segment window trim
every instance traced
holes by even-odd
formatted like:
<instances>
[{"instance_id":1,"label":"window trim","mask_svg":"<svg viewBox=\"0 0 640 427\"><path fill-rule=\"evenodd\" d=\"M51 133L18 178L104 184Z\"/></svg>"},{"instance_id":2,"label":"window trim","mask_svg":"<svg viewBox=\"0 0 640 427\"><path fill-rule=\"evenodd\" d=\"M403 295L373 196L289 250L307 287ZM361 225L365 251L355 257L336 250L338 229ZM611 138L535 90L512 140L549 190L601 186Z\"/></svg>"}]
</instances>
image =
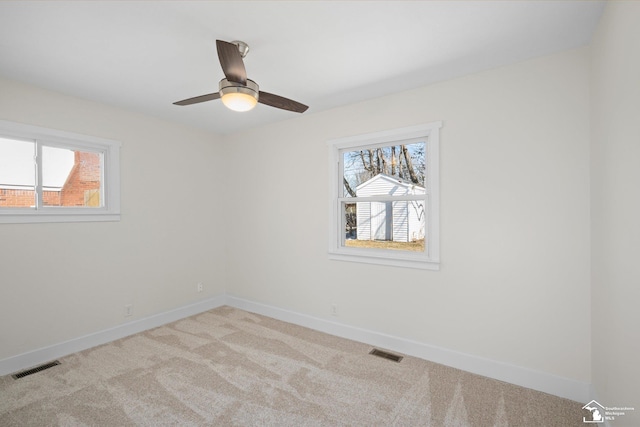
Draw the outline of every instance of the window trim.
<instances>
[{"instance_id":1,"label":"window trim","mask_svg":"<svg viewBox=\"0 0 640 427\"><path fill-rule=\"evenodd\" d=\"M87 222L120 221L120 142L102 138L36 126L0 120L0 136L5 138L32 141L36 143L37 156L36 167L40 175L42 171L41 153L43 145L47 146L81 150L102 153L103 157L102 184L103 182L104 206L97 208L40 206L36 209L30 208L0 208L0 223L38 223L61 222Z\"/></svg>"},{"instance_id":2,"label":"window trim","mask_svg":"<svg viewBox=\"0 0 640 427\"><path fill-rule=\"evenodd\" d=\"M440 239L439 214L439 133L442 126L442 120L425 124L339 138L327 141L329 149L330 192L329 210L330 223L328 259L383 265L433 270L439 270L440 266L439 243ZM426 169L426 190L424 196L419 198L424 201L428 212L425 225L428 237L424 253L378 249L366 249L347 247L342 244L343 234L342 204L345 199L343 195L343 152L367 147L384 146L421 137L425 140ZM367 201L375 201L389 196L377 196L373 198L367 197Z\"/></svg>"}]
</instances>

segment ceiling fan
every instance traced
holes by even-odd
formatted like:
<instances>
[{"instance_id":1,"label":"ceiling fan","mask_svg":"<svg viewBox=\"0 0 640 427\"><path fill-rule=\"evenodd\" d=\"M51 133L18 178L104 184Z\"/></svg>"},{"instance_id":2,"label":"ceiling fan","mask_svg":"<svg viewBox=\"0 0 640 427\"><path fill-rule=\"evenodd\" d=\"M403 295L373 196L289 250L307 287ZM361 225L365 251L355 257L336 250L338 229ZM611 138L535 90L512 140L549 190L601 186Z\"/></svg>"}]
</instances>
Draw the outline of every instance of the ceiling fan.
<instances>
[{"instance_id":1,"label":"ceiling fan","mask_svg":"<svg viewBox=\"0 0 640 427\"><path fill-rule=\"evenodd\" d=\"M219 91L214 93L199 96L176 102L173 104L183 106L219 99L229 108L235 111L247 111L253 109L258 102L269 106L294 112L301 113L307 110L308 106L284 97L259 90L258 84L247 78L243 60L250 47L242 41L227 42L216 39L217 54L225 77L219 83Z\"/></svg>"}]
</instances>

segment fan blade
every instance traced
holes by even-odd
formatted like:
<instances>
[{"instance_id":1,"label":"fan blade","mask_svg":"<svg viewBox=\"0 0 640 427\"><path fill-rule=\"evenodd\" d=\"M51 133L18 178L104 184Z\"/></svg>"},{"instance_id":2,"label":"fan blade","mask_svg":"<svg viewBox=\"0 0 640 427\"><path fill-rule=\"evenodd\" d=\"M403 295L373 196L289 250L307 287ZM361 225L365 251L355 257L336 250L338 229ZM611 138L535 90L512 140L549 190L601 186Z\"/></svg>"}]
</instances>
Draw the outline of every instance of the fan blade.
<instances>
[{"instance_id":1,"label":"fan blade","mask_svg":"<svg viewBox=\"0 0 640 427\"><path fill-rule=\"evenodd\" d=\"M183 106L190 105L198 103L205 102L213 100L218 99L220 98L220 94L217 92L209 94L195 97L187 99L173 103L175 105Z\"/></svg>"},{"instance_id":2,"label":"fan blade","mask_svg":"<svg viewBox=\"0 0 640 427\"><path fill-rule=\"evenodd\" d=\"M263 104L282 109L294 112L301 113L305 112L309 107L305 105L287 98L286 98L266 92L260 91L259 92L258 102Z\"/></svg>"},{"instance_id":3,"label":"fan blade","mask_svg":"<svg viewBox=\"0 0 640 427\"><path fill-rule=\"evenodd\" d=\"M246 72L242 58L237 45L227 42L219 40L216 40L217 51L220 63L227 80L245 85L247 79Z\"/></svg>"}]
</instances>

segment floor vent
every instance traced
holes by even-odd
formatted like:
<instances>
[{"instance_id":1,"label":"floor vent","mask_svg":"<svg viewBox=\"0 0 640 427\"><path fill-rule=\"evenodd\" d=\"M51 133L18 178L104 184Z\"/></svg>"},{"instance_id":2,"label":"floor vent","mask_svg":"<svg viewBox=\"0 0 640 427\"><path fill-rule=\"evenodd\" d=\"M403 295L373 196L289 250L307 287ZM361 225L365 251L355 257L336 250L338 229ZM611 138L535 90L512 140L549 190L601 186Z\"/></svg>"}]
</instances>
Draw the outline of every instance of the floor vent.
<instances>
[{"instance_id":1,"label":"floor vent","mask_svg":"<svg viewBox=\"0 0 640 427\"><path fill-rule=\"evenodd\" d=\"M374 349L369 352L369 354L373 355L390 360L397 362L399 362L404 358L401 356L397 355L381 350L377 349Z\"/></svg>"},{"instance_id":2,"label":"floor vent","mask_svg":"<svg viewBox=\"0 0 640 427\"><path fill-rule=\"evenodd\" d=\"M55 361L38 366L12 375L12 378L17 379L19 379L36 373L50 368L57 365L60 365L60 361L56 360Z\"/></svg>"}]
</instances>

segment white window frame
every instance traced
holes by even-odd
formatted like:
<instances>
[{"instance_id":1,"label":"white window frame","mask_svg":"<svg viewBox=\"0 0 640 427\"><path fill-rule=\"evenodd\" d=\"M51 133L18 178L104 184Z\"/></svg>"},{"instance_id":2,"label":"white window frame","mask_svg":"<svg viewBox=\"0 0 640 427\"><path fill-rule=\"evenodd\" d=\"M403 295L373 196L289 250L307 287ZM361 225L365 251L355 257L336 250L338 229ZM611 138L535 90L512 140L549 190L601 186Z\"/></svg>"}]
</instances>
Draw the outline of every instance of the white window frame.
<instances>
[{"instance_id":1,"label":"white window frame","mask_svg":"<svg viewBox=\"0 0 640 427\"><path fill-rule=\"evenodd\" d=\"M121 144L116 141L41 127L4 121L0 120L0 136L9 139L23 140L36 143L36 154L35 158L37 171L36 188L37 205L33 208L6 207L0 208L0 223L36 223L59 222L87 222L120 221L120 157L119 152ZM92 152L101 153L103 161L102 176L102 207L75 207L41 206L42 186L42 146L47 146Z\"/></svg>"},{"instance_id":2,"label":"white window frame","mask_svg":"<svg viewBox=\"0 0 640 427\"><path fill-rule=\"evenodd\" d=\"M426 124L329 140L327 143L329 147L330 181L330 226L329 259L432 270L439 270L440 264L439 241L439 132L443 122L439 121ZM347 152L396 144L415 139L425 140L426 172L426 190L423 196L412 196L413 199L424 201L426 209L426 235L424 252L377 249L368 249L349 247L344 244L345 236L345 221L341 205L346 202L369 201L394 201L393 196L381 196L361 198L345 197L343 181L343 154Z\"/></svg>"}]
</instances>

